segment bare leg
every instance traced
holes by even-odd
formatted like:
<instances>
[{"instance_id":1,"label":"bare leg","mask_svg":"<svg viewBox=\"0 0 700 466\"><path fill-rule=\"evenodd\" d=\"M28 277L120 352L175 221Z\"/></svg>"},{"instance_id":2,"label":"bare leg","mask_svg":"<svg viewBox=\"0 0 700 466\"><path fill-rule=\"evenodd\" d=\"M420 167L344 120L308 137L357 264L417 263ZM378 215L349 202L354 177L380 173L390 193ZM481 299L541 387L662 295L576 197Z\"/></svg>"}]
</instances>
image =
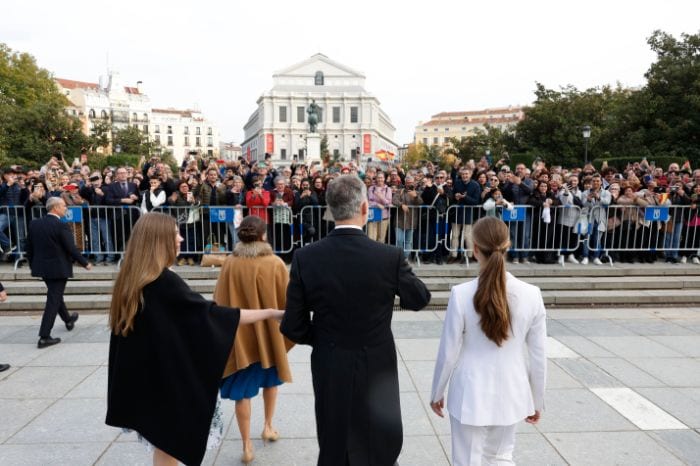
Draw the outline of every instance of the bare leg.
<instances>
[{"instance_id":1,"label":"bare leg","mask_svg":"<svg viewBox=\"0 0 700 466\"><path fill-rule=\"evenodd\" d=\"M265 418L263 434L263 440L277 440L278 434L271 425L275 410L278 391L277 387L263 388L264 410L264 414Z\"/></svg>"},{"instance_id":2,"label":"bare leg","mask_svg":"<svg viewBox=\"0 0 700 466\"><path fill-rule=\"evenodd\" d=\"M251 404L250 399L244 399L235 401L235 410L236 418L241 435L243 446L243 462L247 462L252 461L253 455L253 448L250 435Z\"/></svg>"},{"instance_id":3,"label":"bare leg","mask_svg":"<svg viewBox=\"0 0 700 466\"><path fill-rule=\"evenodd\" d=\"M178 461L174 458L168 454L157 448L154 448L153 457L153 466L178 466Z\"/></svg>"}]
</instances>

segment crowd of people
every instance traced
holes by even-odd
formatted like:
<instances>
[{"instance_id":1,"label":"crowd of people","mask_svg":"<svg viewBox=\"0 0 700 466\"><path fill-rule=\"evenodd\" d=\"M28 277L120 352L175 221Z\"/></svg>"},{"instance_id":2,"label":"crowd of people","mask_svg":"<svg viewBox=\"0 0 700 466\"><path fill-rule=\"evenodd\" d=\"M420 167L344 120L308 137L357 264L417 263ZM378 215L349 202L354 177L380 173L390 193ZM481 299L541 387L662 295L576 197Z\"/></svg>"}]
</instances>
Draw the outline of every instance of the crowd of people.
<instances>
[{"instance_id":1,"label":"crowd of people","mask_svg":"<svg viewBox=\"0 0 700 466\"><path fill-rule=\"evenodd\" d=\"M333 227L333 220L326 208L325 193L330 180L342 174L356 174L366 183L371 214L366 230L371 239L401 247L409 260L419 260L423 263L465 262L473 256L471 227L481 216L502 216L510 226L512 247L507 255L512 262L563 263L602 264L604 260L652 262L658 260L700 263L697 252L700 247L698 204L700 197L700 170L672 163L666 170L642 160L621 170L605 166L597 171L591 163L580 169L546 165L537 159L530 168L521 162L511 167L508 159L457 162L446 170L425 160L409 168L388 164L306 164L295 161L276 168L267 155L264 161L248 162L243 158L227 162L191 156L184 161L176 173L158 157L142 159L137 167L106 167L103 171L91 170L85 155L70 165L57 155L37 170L13 166L4 170L0 193L0 245L5 259L17 257L22 250L27 221L44 213L40 209L50 197L62 197L68 206L84 206L83 222L72 224L76 245L97 263L118 262L131 229L139 214L159 209L176 216L184 241L178 265L199 263L202 252L219 249L231 252L238 240L235 230L245 215L256 215L268 224L268 240L287 263L294 248L324 238ZM213 223L207 206L233 207L236 214L225 222ZM645 207L669 206L669 216L652 221L644 215ZM504 217L504 211L514 212L523 206L522 213ZM135 207L118 211L114 207Z\"/></svg>"}]
</instances>

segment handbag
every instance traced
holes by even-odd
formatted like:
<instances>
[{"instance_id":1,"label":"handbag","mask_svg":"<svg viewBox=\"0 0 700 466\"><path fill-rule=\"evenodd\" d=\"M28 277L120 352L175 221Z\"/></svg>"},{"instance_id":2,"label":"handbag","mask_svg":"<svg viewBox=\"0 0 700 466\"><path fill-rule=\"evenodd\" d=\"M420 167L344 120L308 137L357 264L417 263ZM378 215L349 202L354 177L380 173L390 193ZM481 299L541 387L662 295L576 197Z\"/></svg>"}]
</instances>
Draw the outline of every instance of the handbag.
<instances>
[{"instance_id":1,"label":"handbag","mask_svg":"<svg viewBox=\"0 0 700 466\"><path fill-rule=\"evenodd\" d=\"M581 214L574 227L574 232L580 235L588 235L590 232L590 224L588 220L587 214Z\"/></svg>"}]
</instances>

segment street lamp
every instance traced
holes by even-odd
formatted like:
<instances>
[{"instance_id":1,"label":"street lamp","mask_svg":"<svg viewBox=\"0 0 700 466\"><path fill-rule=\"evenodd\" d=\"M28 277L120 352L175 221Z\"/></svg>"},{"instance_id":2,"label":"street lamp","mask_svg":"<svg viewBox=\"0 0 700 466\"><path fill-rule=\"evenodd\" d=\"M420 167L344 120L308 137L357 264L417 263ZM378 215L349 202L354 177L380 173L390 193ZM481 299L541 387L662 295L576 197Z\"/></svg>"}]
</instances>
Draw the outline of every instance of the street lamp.
<instances>
[{"instance_id":1,"label":"street lamp","mask_svg":"<svg viewBox=\"0 0 700 466\"><path fill-rule=\"evenodd\" d=\"M589 125L585 125L582 129L582 133L584 140L585 144L584 161L584 168L588 163L588 142L590 138L591 132L591 128Z\"/></svg>"}]
</instances>

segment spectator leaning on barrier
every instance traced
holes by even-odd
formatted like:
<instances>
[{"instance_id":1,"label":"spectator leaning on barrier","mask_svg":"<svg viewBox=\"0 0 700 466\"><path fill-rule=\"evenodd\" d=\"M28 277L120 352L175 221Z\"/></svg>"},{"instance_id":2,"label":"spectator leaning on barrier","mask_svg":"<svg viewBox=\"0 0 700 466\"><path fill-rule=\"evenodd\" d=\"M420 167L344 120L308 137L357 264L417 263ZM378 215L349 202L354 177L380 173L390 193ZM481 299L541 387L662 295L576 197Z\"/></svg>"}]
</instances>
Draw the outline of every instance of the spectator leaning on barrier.
<instances>
[{"instance_id":1,"label":"spectator leaning on barrier","mask_svg":"<svg viewBox=\"0 0 700 466\"><path fill-rule=\"evenodd\" d=\"M199 200L191 190L187 180L181 179L177 186L177 191L170 196L168 200L172 210L175 215L183 242L177 264L181 266L184 265L195 265L199 258L195 251L203 245L200 219Z\"/></svg>"},{"instance_id":2,"label":"spectator leaning on barrier","mask_svg":"<svg viewBox=\"0 0 700 466\"><path fill-rule=\"evenodd\" d=\"M305 240L318 239L317 234L317 229L318 225L314 224L316 209L319 204L317 195L311 188L310 180L306 179L301 181L300 190L295 193L294 208L294 212L300 216L300 222L302 226L302 233Z\"/></svg>"},{"instance_id":3,"label":"spectator leaning on barrier","mask_svg":"<svg viewBox=\"0 0 700 466\"><path fill-rule=\"evenodd\" d=\"M460 249L465 249L465 256L468 251L473 251L473 245L471 229L474 217L474 211L481 203L481 189L476 181L471 179L472 171L466 168L462 168L459 173L459 177L454 183L452 191L453 203L458 206L454 221L451 226L450 255L449 263L453 263L459 261L458 254Z\"/></svg>"},{"instance_id":4,"label":"spectator leaning on barrier","mask_svg":"<svg viewBox=\"0 0 700 466\"><path fill-rule=\"evenodd\" d=\"M517 206L524 206L528 204L529 198L533 191L533 182L527 175L527 170L524 164L516 164L516 173L512 173L508 166L501 167L501 171L505 173L505 181L502 185L502 191L505 199ZM514 263L528 263L530 243L530 236L532 221L532 216L530 211L526 208L524 221L520 222L510 222L509 226L510 230L512 247L516 251L510 250L509 255Z\"/></svg>"},{"instance_id":5,"label":"spectator leaning on barrier","mask_svg":"<svg viewBox=\"0 0 700 466\"><path fill-rule=\"evenodd\" d=\"M397 193L392 198L392 203L396 208L396 225L395 229L396 245L404 251L404 258L409 259L413 246L414 231L417 228L420 214L419 207L423 202L418 193L413 175L406 175L404 180L405 185L398 189Z\"/></svg>"},{"instance_id":6,"label":"spectator leaning on barrier","mask_svg":"<svg viewBox=\"0 0 700 466\"><path fill-rule=\"evenodd\" d=\"M102 187L102 178L99 172L95 171L88 179L89 183L80 189L80 194L90 207L88 209L88 219L90 226L90 251L94 256L96 263L104 265L115 261L114 247L112 235L112 216L107 211L109 208L105 206L105 194Z\"/></svg>"},{"instance_id":7,"label":"spectator leaning on barrier","mask_svg":"<svg viewBox=\"0 0 700 466\"><path fill-rule=\"evenodd\" d=\"M602 178L599 173L592 176L592 184L591 188L583 193L583 205L588 208L589 236L589 240L584 242L583 257L581 263L585 265L589 263L589 258L593 258L593 263L597 265L602 265L600 258L603 245L602 242L603 234L607 228L607 212L606 207L611 203L611 195L609 191L602 189ZM593 251L589 250L592 245Z\"/></svg>"},{"instance_id":8,"label":"spectator leaning on barrier","mask_svg":"<svg viewBox=\"0 0 700 466\"><path fill-rule=\"evenodd\" d=\"M9 167L3 171L2 178L2 184L0 184L0 247L2 251L4 260L9 259L14 251L20 251L24 250L24 244L26 236L25 225L24 212L21 208L25 203L30 194L26 188L22 188L17 181L19 170L15 167Z\"/></svg>"},{"instance_id":9,"label":"spectator leaning on barrier","mask_svg":"<svg viewBox=\"0 0 700 466\"><path fill-rule=\"evenodd\" d=\"M558 189L557 198L559 203L562 207L557 220L560 226L560 239L558 246L560 250L560 262L566 260L570 263L577 264L580 262L576 259L576 251L578 243L578 238L577 233L574 229L581 215L581 208L583 204L582 197L582 192L579 188L579 178L575 175L570 175L562 186Z\"/></svg>"},{"instance_id":10,"label":"spectator leaning on barrier","mask_svg":"<svg viewBox=\"0 0 700 466\"><path fill-rule=\"evenodd\" d=\"M162 186L161 178L153 177L148 180L149 189L141 191L141 201L140 208L142 213L146 213L165 204L167 200L166 193Z\"/></svg>"},{"instance_id":11,"label":"spectator leaning on barrier","mask_svg":"<svg viewBox=\"0 0 700 466\"><path fill-rule=\"evenodd\" d=\"M272 208L273 221L272 230L270 235L273 248L285 262L289 262L291 259L290 255L292 246L291 228L292 220L292 210L294 207L294 194L291 188L287 185L283 176L277 176L274 181L275 188L270 194Z\"/></svg>"},{"instance_id":12,"label":"spectator leaning on barrier","mask_svg":"<svg viewBox=\"0 0 700 466\"><path fill-rule=\"evenodd\" d=\"M368 194L369 208L380 209L381 215L381 220L375 218L367 223L367 233L370 239L383 243L387 243L387 233L389 225L390 206L392 205L392 190L385 182L385 174L381 171L377 171L374 180L374 184L368 187Z\"/></svg>"},{"instance_id":13,"label":"spectator leaning on barrier","mask_svg":"<svg viewBox=\"0 0 700 466\"><path fill-rule=\"evenodd\" d=\"M684 263L688 260L685 254L680 258L678 249L680 245L684 217L683 214L683 207L691 205L691 200L686 192L682 181L678 178L668 189L668 198L671 204L670 211L670 217L665 226L664 245L666 262L675 263Z\"/></svg>"}]
</instances>

